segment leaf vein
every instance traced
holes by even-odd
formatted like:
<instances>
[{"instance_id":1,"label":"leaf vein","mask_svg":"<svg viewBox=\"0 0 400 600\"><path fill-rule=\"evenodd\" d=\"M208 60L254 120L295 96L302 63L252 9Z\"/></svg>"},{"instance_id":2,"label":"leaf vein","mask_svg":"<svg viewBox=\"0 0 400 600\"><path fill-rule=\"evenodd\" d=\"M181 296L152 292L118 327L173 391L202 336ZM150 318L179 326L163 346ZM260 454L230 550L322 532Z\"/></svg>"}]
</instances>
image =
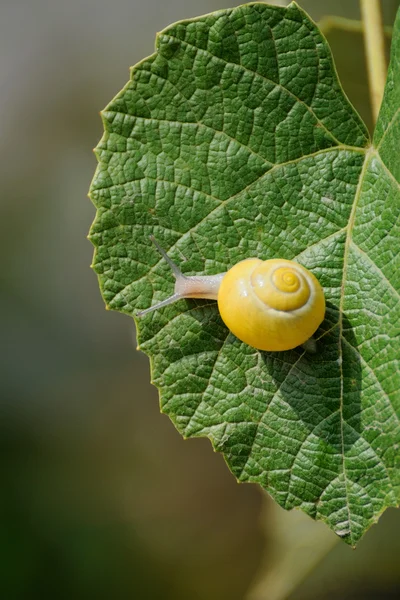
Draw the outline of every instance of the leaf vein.
<instances>
[{"instance_id":1,"label":"leaf vein","mask_svg":"<svg viewBox=\"0 0 400 600\"><path fill-rule=\"evenodd\" d=\"M208 51L200 48L186 41L180 39L166 32L163 35L178 42L183 45L194 48L196 52L207 55L218 61L230 66L236 67L245 71L252 75L254 78L258 77L264 80L268 83L282 90L297 102L303 105L306 109L314 118L319 125L325 132L330 139L338 145L342 144L327 128L321 120L316 115L312 108L299 98L296 95L281 84L274 81L240 64L229 62L212 54Z\"/></svg>"}]
</instances>

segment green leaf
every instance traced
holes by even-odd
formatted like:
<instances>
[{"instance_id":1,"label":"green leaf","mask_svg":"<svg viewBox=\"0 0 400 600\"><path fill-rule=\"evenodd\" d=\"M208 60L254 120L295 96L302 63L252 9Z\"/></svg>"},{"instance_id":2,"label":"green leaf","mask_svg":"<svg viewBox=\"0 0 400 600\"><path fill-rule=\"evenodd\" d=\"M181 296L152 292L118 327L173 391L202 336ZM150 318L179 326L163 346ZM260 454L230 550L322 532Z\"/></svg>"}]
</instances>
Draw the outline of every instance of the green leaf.
<instances>
[{"instance_id":1,"label":"green leaf","mask_svg":"<svg viewBox=\"0 0 400 600\"><path fill-rule=\"evenodd\" d=\"M150 356L153 381L160 391L161 407L184 436L209 436L215 449L222 452L237 480L260 483L286 510L297 506L314 518L324 521L348 543L354 545L387 506L396 506L399 496L400 383L399 352L399 174L399 18L396 22L388 84L372 147L366 128L340 87L327 42L311 19L294 3L284 8L257 2L172 25L157 36L156 53L132 68L131 80L102 113L105 133L96 151L99 162L90 193L98 211L90 235L96 248L94 263L107 307L132 315L173 293L173 275L148 238L152 233L186 274L218 274L246 257L296 259L312 271L323 285L327 301L326 319L318 332L318 353L310 354L301 349L277 353L260 352L242 343L229 332L221 320L215 302L183 300L137 321L139 347Z\"/></svg>"}]
</instances>

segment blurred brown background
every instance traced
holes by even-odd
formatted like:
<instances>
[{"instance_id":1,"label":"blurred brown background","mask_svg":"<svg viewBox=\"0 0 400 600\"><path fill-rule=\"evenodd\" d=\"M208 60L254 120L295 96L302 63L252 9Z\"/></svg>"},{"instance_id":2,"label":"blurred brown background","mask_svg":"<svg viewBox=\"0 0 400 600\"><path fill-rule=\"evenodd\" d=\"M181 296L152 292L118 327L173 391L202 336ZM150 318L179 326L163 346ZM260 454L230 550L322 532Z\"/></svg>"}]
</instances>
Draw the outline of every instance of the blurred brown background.
<instances>
[{"instance_id":1,"label":"blurred brown background","mask_svg":"<svg viewBox=\"0 0 400 600\"><path fill-rule=\"evenodd\" d=\"M133 320L119 314L105 312L94 273L89 270L93 250L86 236L95 212L86 195L96 165L92 150L103 133L98 113L123 86L129 76L128 68L153 51L155 33L174 21L241 3L230 0L0 0L1 169L0 240L2 248L1 291L1 413L0 430L2 475L0 561L1 597L8 600L48 597L63 599L280 600L400 597L400 512L389 509L353 552L332 534L300 513L284 513L255 485L238 485L207 440L183 441L166 416L159 415L157 393L149 383L148 358L135 351ZM327 30L345 89L366 121L371 124L361 33ZM304 0L301 4L316 21L328 13L359 19L358 1ZM383 0L385 23L392 25L399 0Z\"/></svg>"}]
</instances>

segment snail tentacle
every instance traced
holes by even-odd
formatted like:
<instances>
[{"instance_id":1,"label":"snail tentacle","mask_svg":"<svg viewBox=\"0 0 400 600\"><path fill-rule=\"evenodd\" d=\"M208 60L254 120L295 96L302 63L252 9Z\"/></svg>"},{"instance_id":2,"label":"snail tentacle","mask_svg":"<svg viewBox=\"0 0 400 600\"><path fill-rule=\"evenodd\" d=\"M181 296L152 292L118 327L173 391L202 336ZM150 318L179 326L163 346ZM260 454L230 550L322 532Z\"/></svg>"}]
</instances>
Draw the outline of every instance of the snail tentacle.
<instances>
[{"instance_id":1,"label":"snail tentacle","mask_svg":"<svg viewBox=\"0 0 400 600\"><path fill-rule=\"evenodd\" d=\"M165 251L159 244L153 235L149 237L159 252L169 265L175 278L175 285L174 294L164 300L145 310L136 313L136 317L141 317L154 311L169 305L183 298L200 298L217 300L220 286L225 273L213 275L203 275L188 276L184 275L176 264L172 260Z\"/></svg>"}]
</instances>

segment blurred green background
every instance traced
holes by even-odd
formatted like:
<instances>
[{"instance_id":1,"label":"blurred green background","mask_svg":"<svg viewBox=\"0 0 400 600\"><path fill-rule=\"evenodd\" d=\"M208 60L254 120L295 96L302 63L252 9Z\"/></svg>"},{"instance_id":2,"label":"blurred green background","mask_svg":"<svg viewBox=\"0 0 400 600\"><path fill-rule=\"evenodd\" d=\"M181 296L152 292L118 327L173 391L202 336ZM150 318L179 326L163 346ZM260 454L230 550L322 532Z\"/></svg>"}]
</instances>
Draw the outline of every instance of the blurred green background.
<instances>
[{"instance_id":1,"label":"blurred green background","mask_svg":"<svg viewBox=\"0 0 400 600\"><path fill-rule=\"evenodd\" d=\"M298 512L285 513L254 485L239 485L206 439L183 441L166 416L159 414L157 392L149 383L148 359L135 351L134 324L128 317L105 311L94 273L89 269L93 250L86 236L95 212L86 195L96 164L92 150L103 133L98 113L129 79L129 67L153 51L155 33L176 20L239 4L232 0L0 0L1 161L2 198L0 206L2 355L0 440L2 472L0 562L1 597L7 600L47 597L66 599L280 600L400 597L400 512L389 509L353 552L320 523L315 523ZM369 125L371 121L361 34L331 29L327 32L345 89ZM301 4L316 21L328 13L359 19L358 1L304 0ZM392 25L399 0L383 0L385 23Z\"/></svg>"}]
</instances>

